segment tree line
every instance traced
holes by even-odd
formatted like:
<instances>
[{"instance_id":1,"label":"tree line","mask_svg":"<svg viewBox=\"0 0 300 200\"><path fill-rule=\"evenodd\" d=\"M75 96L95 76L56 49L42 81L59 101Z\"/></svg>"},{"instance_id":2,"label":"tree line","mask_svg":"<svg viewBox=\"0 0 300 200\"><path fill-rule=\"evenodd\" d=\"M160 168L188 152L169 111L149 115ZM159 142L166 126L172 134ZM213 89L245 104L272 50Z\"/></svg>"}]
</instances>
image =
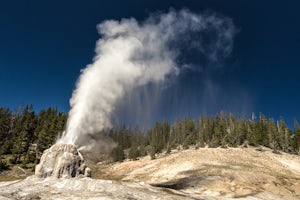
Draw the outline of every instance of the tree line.
<instances>
[{"instance_id":1,"label":"tree line","mask_svg":"<svg viewBox=\"0 0 300 200\"><path fill-rule=\"evenodd\" d=\"M27 105L12 111L12 110L4 107L0 107L0 169L6 169L8 166L7 160L2 159L4 155L10 155L9 164L13 165L18 164L24 168L33 168L38 163L43 151L51 146L56 140L58 136L65 128L67 117L67 115L62 112L58 112L57 108L52 108L44 109L37 113L34 112L32 105Z\"/></svg>"},{"instance_id":2,"label":"tree line","mask_svg":"<svg viewBox=\"0 0 300 200\"><path fill-rule=\"evenodd\" d=\"M201 116L197 119L184 118L180 120L178 119L171 124L167 121L157 122L149 129L143 130L138 127L130 127L123 125L106 131L106 135L111 138L117 143L117 147L111 152L111 158L115 161L121 161L127 158L132 159L136 159L149 154L153 160L158 154L163 152L170 153L172 149L180 148L182 149L206 147L212 148L221 147L238 147L244 145L271 147L275 153L281 151L297 154L300 154L300 128L296 118L294 121L294 131L290 129L282 117L277 121L267 118L264 114L260 113L258 117L235 117L234 114L221 112L213 116ZM43 151L51 146L62 133L65 128L67 120L67 114L60 112L55 108L43 109L36 114L31 104L12 111L8 108L0 107L0 170L7 169L9 165L19 165L24 168L33 168L38 163ZM9 156L9 160L5 159Z\"/></svg>"},{"instance_id":3,"label":"tree line","mask_svg":"<svg viewBox=\"0 0 300 200\"><path fill-rule=\"evenodd\" d=\"M197 120L193 119L185 118L181 120L177 120L171 124L166 121L160 122L156 122L153 127L144 133L137 127L132 129L124 126L122 126L114 130L110 131L110 135L119 146L113 150L112 154L114 161L119 161L127 158L132 159L136 159L141 156L150 155L153 160L157 154L164 152L170 153L172 149L180 148L185 149L192 147L198 148L201 147L208 147L212 148L221 147L236 147L248 145L253 146L263 146L271 148L276 154L280 151L297 154L300 154L300 130L299 125L296 119L294 121L294 132L289 128L282 117L276 122L272 119L268 119L264 114L260 113L257 119L253 114L251 120L247 117L235 117L233 114L221 112L213 116L200 116Z\"/></svg>"}]
</instances>

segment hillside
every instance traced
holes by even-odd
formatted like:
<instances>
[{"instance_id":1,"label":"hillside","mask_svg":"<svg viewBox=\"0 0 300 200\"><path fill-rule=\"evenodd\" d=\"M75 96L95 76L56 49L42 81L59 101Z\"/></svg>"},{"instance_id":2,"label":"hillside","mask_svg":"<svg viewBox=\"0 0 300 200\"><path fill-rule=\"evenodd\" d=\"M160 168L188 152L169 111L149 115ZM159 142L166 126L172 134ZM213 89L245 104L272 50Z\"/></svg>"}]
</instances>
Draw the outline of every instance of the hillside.
<instances>
[{"instance_id":1,"label":"hillside","mask_svg":"<svg viewBox=\"0 0 300 200\"><path fill-rule=\"evenodd\" d=\"M102 165L98 175L103 177L120 178L124 181L142 181L159 187L175 189L183 193L187 196L195 198L224 197L246 197L250 196L265 199L300 199L300 157L284 153L276 154L269 149L265 148L202 148L195 150L172 151L171 155L165 156L160 156L156 159L152 160L148 156L136 161L127 161L110 165Z\"/></svg>"},{"instance_id":2,"label":"hillside","mask_svg":"<svg viewBox=\"0 0 300 200\"><path fill-rule=\"evenodd\" d=\"M91 164L92 172L92 179L87 178L61 179L41 179L31 176L24 180L15 182L0 182L0 199L74 199L193 199L269 199L300 199L300 156L283 153L273 153L271 149L250 147L248 148L206 148L182 150L173 150L170 155L162 154L158 155L156 159L151 160L150 155L134 161L128 160L122 162L110 164L105 163Z\"/></svg>"}]
</instances>

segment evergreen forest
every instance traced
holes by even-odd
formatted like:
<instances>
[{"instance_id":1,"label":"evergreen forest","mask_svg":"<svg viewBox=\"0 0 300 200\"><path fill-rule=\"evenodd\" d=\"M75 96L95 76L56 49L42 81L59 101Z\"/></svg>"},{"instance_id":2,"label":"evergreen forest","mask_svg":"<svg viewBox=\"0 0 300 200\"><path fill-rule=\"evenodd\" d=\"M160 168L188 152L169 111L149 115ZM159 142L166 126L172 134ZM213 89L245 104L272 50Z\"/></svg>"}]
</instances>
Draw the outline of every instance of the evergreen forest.
<instances>
[{"instance_id":1,"label":"evergreen forest","mask_svg":"<svg viewBox=\"0 0 300 200\"><path fill-rule=\"evenodd\" d=\"M174 149L182 149L208 147L206 148L252 146L256 147L263 146L273 149L274 154L281 151L294 154L300 154L300 126L295 118L293 130L286 124L283 117L276 121L267 117L261 113L256 117L252 113L252 117L244 116L235 116L230 113L219 112L214 116L201 116L197 119L192 119L188 118L178 119L171 123L167 121L157 122L150 128L146 130L137 127L132 127L124 125L105 131L105 135L113 139L118 146L112 150L110 157L111 161L121 161L125 159L137 159L143 156L150 155L154 160L158 154L164 152L169 153ZM10 166L17 165L23 168L33 169L38 162L44 150L50 147L64 131L67 120L67 114L60 112L55 108L42 109L37 114L31 105L27 105L14 110L0 106L0 172L10 168Z\"/></svg>"}]
</instances>

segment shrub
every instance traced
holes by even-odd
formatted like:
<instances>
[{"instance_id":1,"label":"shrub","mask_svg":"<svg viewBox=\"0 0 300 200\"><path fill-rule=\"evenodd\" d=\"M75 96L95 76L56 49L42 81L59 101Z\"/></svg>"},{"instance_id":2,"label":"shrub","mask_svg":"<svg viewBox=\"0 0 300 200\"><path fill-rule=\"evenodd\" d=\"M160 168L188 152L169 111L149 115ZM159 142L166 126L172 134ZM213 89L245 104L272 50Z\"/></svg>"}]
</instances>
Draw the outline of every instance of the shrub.
<instances>
[{"instance_id":1,"label":"shrub","mask_svg":"<svg viewBox=\"0 0 300 200\"><path fill-rule=\"evenodd\" d=\"M9 169L9 165L8 167L7 161L3 160L0 160L0 171L3 171Z\"/></svg>"}]
</instances>

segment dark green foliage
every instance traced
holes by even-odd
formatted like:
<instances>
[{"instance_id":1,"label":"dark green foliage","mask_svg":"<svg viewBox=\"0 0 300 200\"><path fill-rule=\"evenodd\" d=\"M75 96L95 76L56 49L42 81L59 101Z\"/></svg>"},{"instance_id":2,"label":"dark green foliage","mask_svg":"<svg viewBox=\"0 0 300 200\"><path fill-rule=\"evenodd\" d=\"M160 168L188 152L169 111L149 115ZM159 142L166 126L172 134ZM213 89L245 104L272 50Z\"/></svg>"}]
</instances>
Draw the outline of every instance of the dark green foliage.
<instances>
[{"instance_id":1,"label":"dark green foliage","mask_svg":"<svg viewBox=\"0 0 300 200\"><path fill-rule=\"evenodd\" d=\"M140 156L140 154L139 150L137 146L137 144L133 144L130 149L129 152L129 158L135 160Z\"/></svg>"},{"instance_id":2,"label":"dark green foliage","mask_svg":"<svg viewBox=\"0 0 300 200\"><path fill-rule=\"evenodd\" d=\"M162 151L165 147L169 139L170 135L170 125L167 123L169 122L163 121L165 122L161 123L156 122L153 129L149 130L147 133L147 139L149 140L149 144L150 144L152 148L151 151L153 151L154 155L156 153L161 153Z\"/></svg>"},{"instance_id":3,"label":"dark green foliage","mask_svg":"<svg viewBox=\"0 0 300 200\"><path fill-rule=\"evenodd\" d=\"M8 162L4 160L0 160L0 172L5 170L9 169L9 167L7 163Z\"/></svg>"},{"instance_id":4,"label":"dark green foliage","mask_svg":"<svg viewBox=\"0 0 300 200\"><path fill-rule=\"evenodd\" d=\"M166 153L169 154L171 153L171 148L169 144L167 147L167 149Z\"/></svg>"},{"instance_id":5,"label":"dark green foliage","mask_svg":"<svg viewBox=\"0 0 300 200\"><path fill-rule=\"evenodd\" d=\"M152 147L151 148L150 155L151 159L155 159L156 157L156 149Z\"/></svg>"},{"instance_id":6,"label":"dark green foliage","mask_svg":"<svg viewBox=\"0 0 300 200\"><path fill-rule=\"evenodd\" d=\"M254 116L250 119L246 117L235 117L231 114L221 112L214 116L200 116L197 121L187 118L180 120L178 119L170 125L167 121L160 122L156 122L153 127L146 131L142 131L137 127L131 128L124 125L107 131L107 135L113 139L118 145L112 152L111 156L114 161L121 161L126 158L133 159L137 159L148 154L155 160L156 155L164 151L168 154L173 149L187 149L191 147L196 148L208 146L211 147L237 147L245 144L249 144L255 146L264 146L272 148L275 153L281 151L300 154L300 128L296 119L293 132L292 133L282 117L276 124L273 119L269 119L260 112L258 121ZM9 164L20 164L23 168L32 167L39 162L40 157L44 150L50 147L65 128L67 117L64 113L59 113L56 108L49 108L46 110L42 110L37 114L33 111L32 104L12 111L7 108L0 107L0 155L10 155ZM0 168L4 169L7 164L2 161Z\"/></svg>"},{"instance_id":7,"label":"dark green foliage","mask_svg":"<svg viewBox=\"0 0 300 200\"><path fill-rule=\"evenodd\" d=\"M123 161L125 158L124 152L122 148L120 147L122 146L120 146L116 147L115 149L113 149L111 154L114 162L121 161Z\"/></svg>"},{"instance_id":8,"label":"dark green foliage","mask_svg":"<svg viewBox=\"0 0 300 200\"><path fill-rule=\"evenodd\" d=\"M139 147L139 156L142 157L147 155L147 152L145 148L144 144L141 144Z\"/></svg>"},{"instance_id":9,"label":"dark green foliage","mask_svg":"<svg viewBox=\"0 0 300 200\"><path fill-rule=\"evenodd\" d=\"M46 110L42 110L37 115L33 110L32 105L28 105L24 107L20 107L14 111L10 111L9 109L0 107L0 155L12 155L8 163L15 164L20 164L24 167L27 167L27 164L32 167L38 162L39 158L43 151L54 143L59 133L60 133L64 130L67 117L64 113L58 113L56 108L50 108Z\"/></svg>"},{"instance_id":10,"label":"dark green foliage","mask_svg":"<svg viewBox=\"0 0 300 200\"><path fill-rule=\"evenodd\" d=\"M236 119L232 114L228 114L221 112L214 117L210 116L200 116L198 121L186 118L185 117L182 121L177 119L172 125L165 121L161 123L157 122L154 125L152 129L147 130L146 135L142 134L136 127L133 131L124 128L120 133L118 128L116 133L112 130L112 135L118 135L118 137L114 137L115 141L119 143L124 143L124 138L127 138L127 143L131 145L122 145L123 150L129 149L128 158L135 159L148 153L152 159L155 159L157 154L166 151L167 155L173 149L179 148L187 149L192 146L196 148L208 146L211 147L238 147L247 144L254 146L264 146L272 148L274 152L282 151L296 153L300 153L300 129L297 121L295 121L295 126L293 134L281 117L276 125L273 119L267 119L261 112L258 120L254 117L250 119L246 117L241 118L239 115ZM144 150L148 144L148 152ZM140 153L142 148L145 154Z\"/></svg>"},{"instance_id":11,"label":"dark green foliage","mask_svg":"<svg viewBox=\"0 0 300 200\"><path fill-rule=\"evenodd\" d=\"M183 131L183 148L188 148L188 146L193 145L195 145L197 141L197 135L196 124L194 120L185 118L183 121L183 127L182 125Z\"/></svg>"},{"instance_id":12,"label":"dark green foliage","mask_svg":"<svg viewBox=\"0 0 300 200\"><path fill-rule=\"evenodd\" d=\"M12 114L10 110L8 108L4 108L0 107L0 148L0 155L3 154L9 154L11 153L12 143L12 134L13 128L15 121L15 114Z\"/></svg>"},{"instance_id":13,"label":"dark green foliage","mask_svg":"<svg viewBox=\"0 0 300 200\"><path fill-rule=\"evenodd\" d=\"M298 123L296 119L294 121L294 131L292 143L292 147L294 152L299 154L300 152L300 128Z\"/></svg>"}]
</instances>

